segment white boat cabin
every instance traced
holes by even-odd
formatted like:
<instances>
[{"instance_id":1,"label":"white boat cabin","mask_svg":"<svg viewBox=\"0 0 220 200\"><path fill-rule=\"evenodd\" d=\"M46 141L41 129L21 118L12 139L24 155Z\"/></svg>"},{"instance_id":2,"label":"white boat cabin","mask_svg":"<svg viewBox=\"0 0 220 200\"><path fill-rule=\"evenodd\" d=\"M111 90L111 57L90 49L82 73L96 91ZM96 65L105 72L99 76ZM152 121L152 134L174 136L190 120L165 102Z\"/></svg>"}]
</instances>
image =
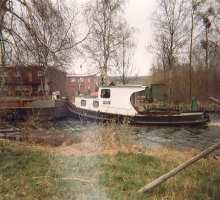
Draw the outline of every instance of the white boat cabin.
<instances>
[{"instance_id":1,"label":"white boat cabin","mask_svg":"<svg viewBox=\"0 0 220 200\"><path fill-rule=\"evenodd\" d=\"M80 96L75 98L75 106L78 108L101 112L116 114L127 115L133 116L144 110L143 106L142 106L138 100L137 95L138 97L138 92L145 90L146 86L137 85L135 86L128 85L125 85L121 86L100 86L98 91L98 95L97 97L87 96Z\"/></svg>"}]
</instances>

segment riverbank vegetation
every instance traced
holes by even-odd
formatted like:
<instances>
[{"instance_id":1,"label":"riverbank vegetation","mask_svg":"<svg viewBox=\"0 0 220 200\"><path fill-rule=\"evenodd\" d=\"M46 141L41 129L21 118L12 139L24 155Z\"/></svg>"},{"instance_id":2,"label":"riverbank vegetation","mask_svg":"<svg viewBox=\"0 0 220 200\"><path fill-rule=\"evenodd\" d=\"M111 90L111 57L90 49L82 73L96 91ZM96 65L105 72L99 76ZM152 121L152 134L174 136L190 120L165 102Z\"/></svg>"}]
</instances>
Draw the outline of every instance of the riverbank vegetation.
<instances>
[{"instance_id":1,"label":"riverbank vegetation","mask_svg":"<svg viewBox=\"0 0 220 200\"><path fill-rule=\"evenodd\" d=\"M122 132L126 132L127 126L121 126L120 130L116 131L115 126L109 125L108 127L100 126L99 130L94 130L86 131L70 143L68 143L68 136L62 143L54 145L47 142L49 140L41 140L41 144L36 140L25 140L29 143L4 140L0 140L0 199L147 199L218 199L220 196L219 185L220 187L220 169L219 160L215 160L211 155L201 160L189 167L159 186L151 192L139 194L138 190L155 179L171 170L183 162L194 156L199 152L193 149L181 152L174 149L165 147L155 150L150 150L131 142Z\"/></svg>"},{"instance_id":2,"label":"riverbank vegetation","mask_svg":"<svg viewBox=\"0 0 220 200\"><path fill-rule=\"evenodd\" d=\"M220 83L219 34L219 2L215 0L209 1L202 1L198 0L186 1L182 0L178 1L174 0L159 0L158 8L153 15L154 31L154 40L147 50L154 53L156 56L155 62L151 69L152 75L149 79L150 83L164 84L166 88L166 98L168 102L179 103L191 102L192 97L196 97L202 104L207 103L209 97L212 96L218 99L220 98L219 87Z\"/></svg>"}]
</instances>

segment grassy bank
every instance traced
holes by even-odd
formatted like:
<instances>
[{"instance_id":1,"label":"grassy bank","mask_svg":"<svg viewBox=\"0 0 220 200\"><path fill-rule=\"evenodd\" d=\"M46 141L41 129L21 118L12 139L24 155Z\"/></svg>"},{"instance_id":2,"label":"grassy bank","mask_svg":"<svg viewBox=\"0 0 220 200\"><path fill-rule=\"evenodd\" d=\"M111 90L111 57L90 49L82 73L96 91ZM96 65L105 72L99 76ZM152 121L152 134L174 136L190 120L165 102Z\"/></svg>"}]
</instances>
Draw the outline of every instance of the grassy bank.
<instances>
[{"instance_id":1,"label":"grassy bank","mask_svg":"<svg viewBox=\"0 0 220 200\"><path fill-rule=\"evenodd\" d=\"M139 148L136 152L124 152L120 151L116 153L104 154L101 153L78 156L70 153L66 154L48 151L44 149L40 151L21 143L13 142L5 140L0 140L0 199L10 200L11 199L220 199L220 162L210 157L201 160L184 170L174 177L159 186L153 191L141 194L137 193L140 188L172 169L195 154L195 151L181 152L165 148L153 151L143 149Z\"/></svg>"}]
</instances>

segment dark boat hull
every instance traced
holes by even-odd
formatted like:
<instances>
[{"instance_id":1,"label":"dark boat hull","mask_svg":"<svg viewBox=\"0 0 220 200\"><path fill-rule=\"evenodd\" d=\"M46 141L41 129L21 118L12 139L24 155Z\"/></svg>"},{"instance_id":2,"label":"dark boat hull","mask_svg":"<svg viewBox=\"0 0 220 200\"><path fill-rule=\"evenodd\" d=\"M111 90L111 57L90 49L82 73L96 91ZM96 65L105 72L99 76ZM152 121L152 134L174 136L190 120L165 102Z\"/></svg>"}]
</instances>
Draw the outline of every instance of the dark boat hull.
<instances>
[{"instance_id":1,"label":"dark boat hull","mask_svg":"<svg viewBox=\"0 0 220 200\"><path fill-rule=\"evenodd\" d=\"M114 114L110 113L100 112L93 111L79 108L70 103L68 107L69 112L69 116L79 120L101 121L105 122L112 121L119 123L123 123L123 122L131 124L142 125L194 125L198 124L199 125L204 124L209 121L209 116L205 113L204 112L198 113L193 113L169 114L147 114L132 116Z\"/></svg>"}]
</instances>

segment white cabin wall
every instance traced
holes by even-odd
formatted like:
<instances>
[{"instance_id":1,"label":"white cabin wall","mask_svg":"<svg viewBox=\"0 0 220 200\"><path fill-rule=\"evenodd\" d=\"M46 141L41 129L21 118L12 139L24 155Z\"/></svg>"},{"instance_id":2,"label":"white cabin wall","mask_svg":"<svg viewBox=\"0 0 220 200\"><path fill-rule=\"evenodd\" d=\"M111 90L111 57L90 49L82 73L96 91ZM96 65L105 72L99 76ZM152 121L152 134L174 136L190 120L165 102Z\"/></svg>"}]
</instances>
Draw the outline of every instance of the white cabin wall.
<instances>
[{"instance_id":1,"label":"white cabin wall","mask_svg":"<svg viewBox=\"0 0 220 200\"><path fill-rule=\"evenodd\" d=\"M137 112L132 105L130 99L131 95L135 92L141 91L144 89L140 87L135 88L123 87L122 88L118 87L101 87L98 92L98 98L94 98L76 97L75 102L76 107L78 107L84 109L88 109L90 110L104 112L118 114L126 115L130 115L132 116L138 114ZM101 89L110 89L110 98L101 98ZM99 107L94 109L93 105L93 101L99 101ZM81 106L81 100L86 100L86 106ZM104 102L109 102L110 100L110 104L104 104ZM141 109L141 105L137 105L140 107L139 111ZM134 96L134 98L136 102L136 98Z\"/></svg>"}]
</instances>

